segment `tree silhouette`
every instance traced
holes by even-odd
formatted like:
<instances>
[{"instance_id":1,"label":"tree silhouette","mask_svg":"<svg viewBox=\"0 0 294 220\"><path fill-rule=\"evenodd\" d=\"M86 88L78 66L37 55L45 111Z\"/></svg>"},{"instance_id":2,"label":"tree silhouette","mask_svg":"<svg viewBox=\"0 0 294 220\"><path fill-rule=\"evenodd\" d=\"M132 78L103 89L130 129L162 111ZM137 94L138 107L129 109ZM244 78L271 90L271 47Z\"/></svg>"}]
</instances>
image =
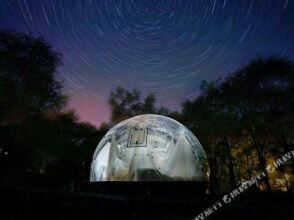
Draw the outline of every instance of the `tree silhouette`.
<instances>
[{"instance_id":1,"label":"tree silhouette","mask_svg":"<svg viewBox=\"0 0 294 220\"><path fill-rule=\"evenodd\" d=\"M166 115L168 114L168 110L162 107L157 109L155 105L156 100L155 95L151 94L145 97L143 101L141 99L141 91L135 88L130 91L121 87L117 87L115 91L112 91L110 96L109 103L111 110L111 122L114 124L133 116L143 114L159 114Z\"/></svg>"},{"instance_id":2,"label":"tree silhouette","mask_svg":"<svg viewBox=\"0 0 294 220\"><path fill-rule=\"evenodd\" d=\"M36 39L28 35L11 33L3 31L0 34L0 119L1 123L9 123L9 121L19 121L23 118L39 113L43 113L50 110L60 110L65 104L66 97L61 94L61 83L55 80L56 69L59 64L61 64L61 55L55 52L50 45L40 38Z\"/></svg>"},{"instance_id":3,"label":"tree silhouette","mask_svg":"<svg viewBox=\"0 0 294 220\"><path fill-rule=\"evenodd\" d=\"M48 143L50 143L47 133L48 124L42 124L40 119L50 112L59 112L66 105L66 97L61 94L61 83L55 80L56 68L61 62L61 56L52 49L45 41L40 38L37 39L27 35L0 31L0 127L1 151L6 152L5 158L1 161L5 161L6 172L7 176L1 175L8 182L17 184L24 181L26 171L38 160L35 156L34 148L38 147L40 149ZM38 133L35 132L39 128ZM44 133L41 136L40 132Z\"/></svg>"},{"instance_id":4,"label":"tree silhouette","mask_svg":"<svg viewBox=\"0 0 294 220\"><path fill-rule=\"evenodd\" d=\"M210 162L212 169L212 177L216 178L222 164L218 164L216 159L222 155L213 153L218 151L214 148L221 147L226 152L227 164L231 185L234 186L237 171L237 167L244 159L247 160L247 171L251 176L252 169L249 165L249 157L256 157L259 169L266 171L267 158L274 157L276 152L285 152L293 149L293 94L294 73L293 62L283 59L276 58L264 59L259 58L254 60L249 64L222 82L214 83L204 83L202 86L202 94L193 101L188 101L183 104L182 120L197 134L199 135L206 147L210 157ZM267 190L272 190L267 176L265 182ZM241 151L244 153L236 153ZM221 157L218 161L222 161Z\"/></svg>"}]
</instances>

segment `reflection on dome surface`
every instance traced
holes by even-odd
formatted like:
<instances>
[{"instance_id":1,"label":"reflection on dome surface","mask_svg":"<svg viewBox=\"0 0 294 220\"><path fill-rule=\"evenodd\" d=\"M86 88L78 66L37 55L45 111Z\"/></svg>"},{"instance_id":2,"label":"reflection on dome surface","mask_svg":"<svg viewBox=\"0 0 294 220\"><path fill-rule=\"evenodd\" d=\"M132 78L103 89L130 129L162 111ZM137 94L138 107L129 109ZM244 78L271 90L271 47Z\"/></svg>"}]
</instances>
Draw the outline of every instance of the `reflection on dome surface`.
<instances>
[{"instance_id":1,"label":"reflection on dome surface","mask_svg":"<svg viewBox=\"0 0 294 220\"><path fill-rule=\"evenodd\" d=\"M139 115L121 122L107 132L107 133L100 142L93 156L93 160L91 166L91 175L90 179L92 182L101 181L208 181L208 166L205 153L201 145L193 133L180 123L168 117L157 115L147 114L145 115Z\"/></svg>"}]
</instances>

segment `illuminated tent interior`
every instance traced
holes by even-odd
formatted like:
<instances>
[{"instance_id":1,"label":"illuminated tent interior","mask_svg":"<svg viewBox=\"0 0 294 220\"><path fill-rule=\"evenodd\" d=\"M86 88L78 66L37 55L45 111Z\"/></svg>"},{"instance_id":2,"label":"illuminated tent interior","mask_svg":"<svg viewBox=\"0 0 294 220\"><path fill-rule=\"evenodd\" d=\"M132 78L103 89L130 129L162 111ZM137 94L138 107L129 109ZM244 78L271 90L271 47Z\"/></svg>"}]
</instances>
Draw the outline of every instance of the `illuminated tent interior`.
<instances>
[{"instance_id":1,"label":"illuminated tent interior","mask_svg":"<svg viewBox=\"0 0 294 220\"><path fill-rule=\"evenodd\" d=\"M193 133L180 123L170 118L158 115L147 114L133 117L118 124L107 132L99 144L93 156L93 160L91 166L91 174L90 178L91 182L106 181L204 181L208 181L209 171L205 153L201 145Z\"/></svg>"}]
</instances>

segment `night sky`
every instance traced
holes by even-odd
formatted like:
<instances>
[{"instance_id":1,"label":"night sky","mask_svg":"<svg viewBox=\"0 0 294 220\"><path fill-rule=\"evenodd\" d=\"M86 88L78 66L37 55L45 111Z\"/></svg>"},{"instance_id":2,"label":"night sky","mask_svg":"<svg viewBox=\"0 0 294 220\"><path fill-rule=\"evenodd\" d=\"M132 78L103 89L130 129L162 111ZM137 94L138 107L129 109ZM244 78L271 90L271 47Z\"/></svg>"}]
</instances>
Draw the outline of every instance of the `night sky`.
<instances>
[{"instance_id":1,"label":"night sky","mask_svg":"<svg viewBox=\"0 0 294 220\"><path fill-rule=\"evenodd\" d=\"M225 77L230 73L247 64L249 60L258 56L267 57L273 55L294 59L294 0L137 0L0 0L0 28L20 32L28 33L34 36L41 36L52 45L55 50L63 54L63 65L58 70L58 79L63 81L65 93L70 96L70 107L75 109L83 121L88 121L98 126L103 121L109 121L109 109L107 102L111 90L120 85L126 88L140 88L144 94L155 93L159 106L164 106L174 110L180 110L181 103L186 99L194 99L199 93L199 86L202 80L210 81Z\"/></svg>"}]
</instances>

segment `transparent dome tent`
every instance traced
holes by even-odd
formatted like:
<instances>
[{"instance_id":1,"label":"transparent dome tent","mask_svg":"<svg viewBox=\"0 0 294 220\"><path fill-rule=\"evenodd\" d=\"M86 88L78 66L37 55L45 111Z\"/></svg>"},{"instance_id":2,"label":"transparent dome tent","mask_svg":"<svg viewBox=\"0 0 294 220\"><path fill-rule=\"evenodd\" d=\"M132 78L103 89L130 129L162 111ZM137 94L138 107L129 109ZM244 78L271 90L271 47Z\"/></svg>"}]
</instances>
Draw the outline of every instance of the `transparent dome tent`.
<instances>
[{"instance_id":1,"label":"transparent dome tent","mask_svg":"<svg viewBox=\"0 0 294 220\"><path fill-rule=\"evenodd\" d=\"M175 120L164 116L149 114L132 117L122 122L110 129L100 142L93 156L90 179L91 182L108 181L200 181L207 182L209 175L208 165L205 153L197 138L186 127Z\"/></svg>"}]
</instances>

